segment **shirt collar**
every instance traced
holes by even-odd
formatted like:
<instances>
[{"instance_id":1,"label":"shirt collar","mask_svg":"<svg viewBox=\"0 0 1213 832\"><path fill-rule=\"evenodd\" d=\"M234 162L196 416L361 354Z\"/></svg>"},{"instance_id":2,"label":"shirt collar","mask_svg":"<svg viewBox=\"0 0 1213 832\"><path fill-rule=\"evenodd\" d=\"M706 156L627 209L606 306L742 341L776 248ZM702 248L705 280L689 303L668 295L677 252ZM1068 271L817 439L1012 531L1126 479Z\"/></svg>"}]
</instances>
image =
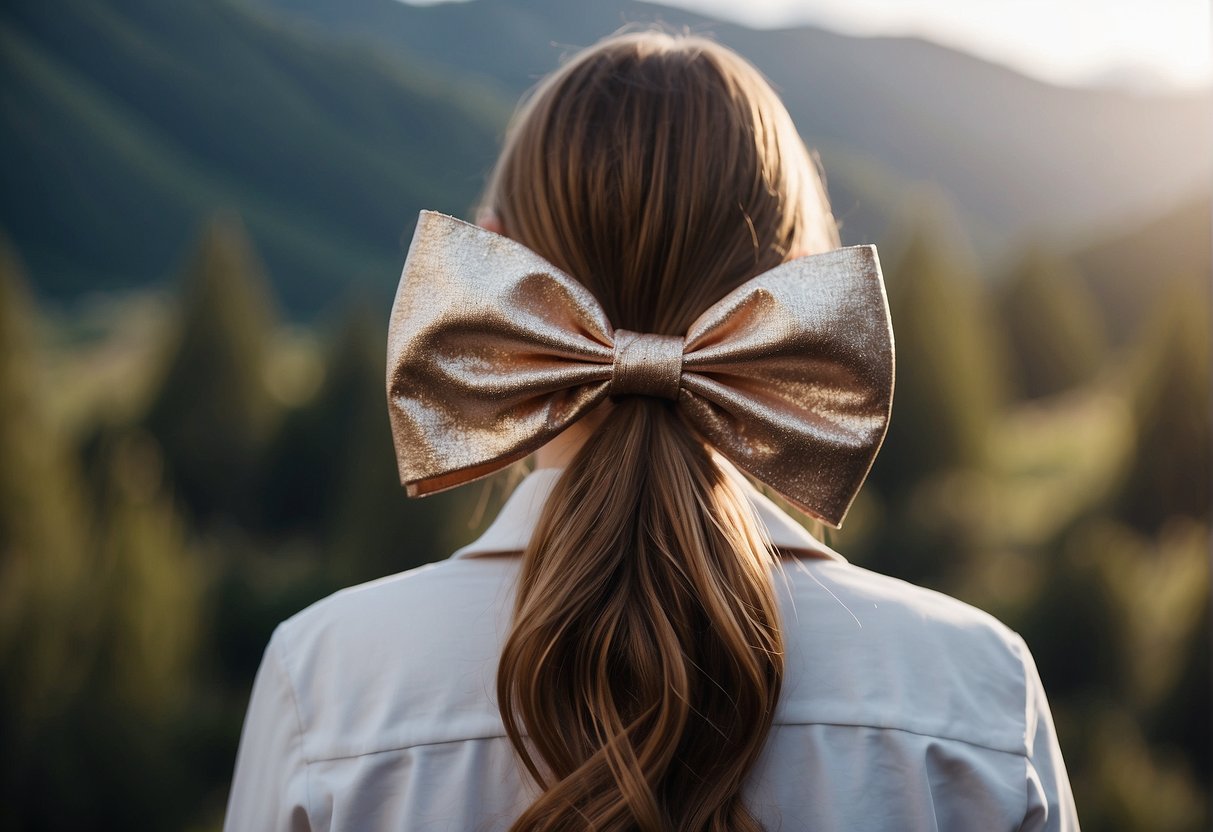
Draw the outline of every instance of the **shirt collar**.
<instances>
[{"instance_id":1,"label":"shirt collar","mask_svg":"<svg viewBox=\"0 0 1213 832\"><path fill-rule=\"evenodd\" d=\"M563 469L544 468L534 470L523 479L511 494L492 523L478 539L456 551L450 558L468 558L484 555L521 552L527 546L547 498L561 475ZM827 559L845 562L845 558L815 538L802 526L743 478L739 480L774 548L792 555Z\"/></svg>"}]
</instances>

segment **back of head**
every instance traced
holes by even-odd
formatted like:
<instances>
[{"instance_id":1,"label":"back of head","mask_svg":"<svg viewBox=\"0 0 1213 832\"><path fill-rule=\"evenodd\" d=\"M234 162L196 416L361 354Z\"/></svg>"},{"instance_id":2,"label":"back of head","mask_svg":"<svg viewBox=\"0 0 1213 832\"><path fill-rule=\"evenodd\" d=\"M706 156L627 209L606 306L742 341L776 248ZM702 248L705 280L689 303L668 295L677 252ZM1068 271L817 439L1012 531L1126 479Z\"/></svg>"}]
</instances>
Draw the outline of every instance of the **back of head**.
<instances>
[{"instance_id":1,"label":"back of head","mask_svg":"<svg viewBox=\"0 0 1213 832\"><path fill-rule=\"evenodd\" d=\"M543 792L516 823L513 830L758 830L740 792L768 734L783 675L782 635L770 576L776 561L744 495L668 400L622 396L604 405L607 412L557 483L524 557L513 624L498 667L498 700L508 735ZM794 257L838 246L837 232L813 163L782 104L758 71L729 50L705 38L637 32L613 36L578 54L539 85L517 113L484 200L506 233L582 282L597 297L615 328L680 336L708 306L749 278Z\"/></svg>"},{"instance_id":2,"label":"back of head","mask_svg":"<svg viewBox=\"0 0 1213 832\"><path fill-rule=\"evenodd\" d=\"M582 281L599 298L614 326L635 331L681 334L701 311L737 285L793 256L838 247L837 234L817 172L785 108L760 73L737 54L708 39L646 31L613 36L578 54L539 85L516 116L484 201L501 220L506 233Z\"/></svg>"}]
</instances>

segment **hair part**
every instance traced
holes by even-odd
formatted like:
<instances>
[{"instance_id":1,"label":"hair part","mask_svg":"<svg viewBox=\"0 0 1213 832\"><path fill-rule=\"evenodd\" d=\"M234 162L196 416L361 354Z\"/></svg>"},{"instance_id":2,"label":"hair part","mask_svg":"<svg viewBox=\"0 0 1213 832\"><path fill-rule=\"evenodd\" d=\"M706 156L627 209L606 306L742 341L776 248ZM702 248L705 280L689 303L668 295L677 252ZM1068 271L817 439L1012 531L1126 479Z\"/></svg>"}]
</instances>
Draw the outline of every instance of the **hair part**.
<instances>
[{"instance_id":1,"label":"hair part","mask_svg":"<svg viewBox=\"0 0 1213 832\"><path fill-rule=\"evenodd\" d=\"M628 396L610 400L601 427L591 434L558 481L523 556L512 625L498 666L498 703L509 740L542 792L511 830L755 830L760 829L741 799L743 784L766 742L783 679L783 644L772 574L779 564L739 483L667 400ZM483 201L507 233L580 281L598 298L615 328L681 336L707 307L744 281L791 258L839 246L821 177L785 109L761 73L730 50L702 37L643 31L615 35L579 53L540 83L517 112Z\"/></svg>"}]
</instances>

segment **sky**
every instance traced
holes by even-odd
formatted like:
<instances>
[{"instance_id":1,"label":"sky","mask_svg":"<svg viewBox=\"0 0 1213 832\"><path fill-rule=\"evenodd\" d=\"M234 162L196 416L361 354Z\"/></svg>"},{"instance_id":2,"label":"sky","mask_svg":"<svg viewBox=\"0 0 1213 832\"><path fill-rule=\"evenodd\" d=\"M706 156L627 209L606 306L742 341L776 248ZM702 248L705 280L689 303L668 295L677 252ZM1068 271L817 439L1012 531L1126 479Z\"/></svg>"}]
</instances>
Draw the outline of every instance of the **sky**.
<instances>
[{"instance_id":1,"label":"sky","mask_svg":"<svg viewBox=\"0 0 1213 832\"><path fill-rule=\"evenodd\" d=\"M994 60L1044 80L1069 85L1107 84L1148 90L1203 87L1213 84L1210 50L1213 33L1210 22L1210 0L656 0L662 4L687 8L718 18L762 28L807 23L845 33L861 35L917 35Z\"/></svg>"}]
</instances>

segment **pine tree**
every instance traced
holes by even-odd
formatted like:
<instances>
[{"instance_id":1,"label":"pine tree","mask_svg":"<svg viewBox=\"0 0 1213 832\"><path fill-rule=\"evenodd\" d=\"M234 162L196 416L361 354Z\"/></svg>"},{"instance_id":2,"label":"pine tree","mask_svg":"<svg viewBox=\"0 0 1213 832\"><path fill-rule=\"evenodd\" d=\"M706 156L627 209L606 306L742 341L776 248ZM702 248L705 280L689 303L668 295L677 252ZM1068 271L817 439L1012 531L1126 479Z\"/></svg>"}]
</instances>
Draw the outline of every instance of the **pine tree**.
<instances>
[{"instance_id":1,"label":"pine tree","mask_svg":"<svg viewBox=\"0 0 1213 832\"><path fill-rule=\"evenodd\" d=\"M1094 300L1073 267L1060 256L1034 248L1026 254L999 291L998 313L1006 333L1010 360L1020 393L1029 399L1058 393L1090 380L1099 369L1108 343Z\"/></svg>"},{"instance_id":2,"label":"pine tree","mask_svg":"<svg viewBox=\"0 0 1213 832\"><path fill-rule=\"evenodd\" d=\"M1210 438L1210 412L1211 351L1209 291L1187 281L1173 281L1171 292L1160 301L1159 307L1137 346L1135 390L1131 400L1137 425L1137 446L1120 494L1118 514L1146 533L1156 531L1173 515L1182 515L1208 522L1210 517L1210 480L1213 462Z\"/></svg>"},{"instance_id":3,"label":"pine tree","mask_svg":"<svg viewBox=\"0 0 1213 832\"><path fill-rule=\"evenodd\" d=\"M0 240L0 541L0 759L0 827L38 829L119 828L178 829L199 806L205 786L185 772L190 764L176 727L184 706L202 586L199 572L185 550L181 525L159 487L154 441L134 433L102 456L107 478L105 507L95 509L73 446L49 413L37 368L41 359L33 332L36 311L24 292L21 270L12 251Z\"/></svg>"},{"instance_id":4,"label":"pine tree","mask_svg":"<svg viewBox=\"0 0 1213 832\"><path fill-rule=\"evenodd\" d=\"M160 386L146 417L146 427L162 446L169 474L178 496L200 522L225 514L245 517L275 410L265 382L265 366L274 318L261 267L239 222L232 217L215 217L204 230L187 267L179 334Z\"/></svg>"},{"instance_id":5,"label":"pine tree","mask_svg":"<svg viewBox=\"0 0 1213 832\"><path fill-rule=\"evenodd\" d=\"M956 245L929 221L919 221L901 252L885 271L896 346L896 380L890 429L873 470L873 481L886 496L894 498L930 474L949 468L980 466L985 456L988 429L1002 396L1004 388L997 341L979 276Z\"/></svg>"},{"instance_id":6,"label":"pine tree","mask_svg":"<svg viewBox=\"0 0 1213 832\"><path fill-rule=\"evenodd\" d=\"M23 270L6 238L0 238L0 460L0 616L0 685L6 750L20 754L22 732L35 729L81 684L83 668L75 649L93 614L88 595L89 519L78 468L69 442L50 418L40 380L34 325L37 313L25 290Z\"/></svg>"},{"instance_id":7,"label":"pine tree","mask_svg":"<svg viewBox=\"0 0 1213 832\"><path fill-rule=\"evenodd\" d=\"M408 500L398 478L384 389L386 331L383 319L363 305L352 305L330 346L324 383L313 400L288 416L277 439L264 492L275 530L313 534L329 554L335 580L344 583L377 577L447 556L459 530L448 529L451 516L468 516L467 504L478 496L465 489L420 500Z\"/></svg>"},{"instance_id":8,"label":"pine tree","mask_svg":"<svg viewBox=\"0 0 1213 832\"><path fill-rule=\"evenodd\" d=\"M973 552L981 520L940 502L956 491L957 476L976 475L986 468L988 435L1005 394L998 329L992 325L986 290L955 219L941 196L927 192L916 194L901 246L884 248L897 253L886 260L884 271L895 339L896 375L891 424L872 472L870 486L883 513L861 557L866 566L916 582L945 588Z\"/></svg>"}]
</instances>

